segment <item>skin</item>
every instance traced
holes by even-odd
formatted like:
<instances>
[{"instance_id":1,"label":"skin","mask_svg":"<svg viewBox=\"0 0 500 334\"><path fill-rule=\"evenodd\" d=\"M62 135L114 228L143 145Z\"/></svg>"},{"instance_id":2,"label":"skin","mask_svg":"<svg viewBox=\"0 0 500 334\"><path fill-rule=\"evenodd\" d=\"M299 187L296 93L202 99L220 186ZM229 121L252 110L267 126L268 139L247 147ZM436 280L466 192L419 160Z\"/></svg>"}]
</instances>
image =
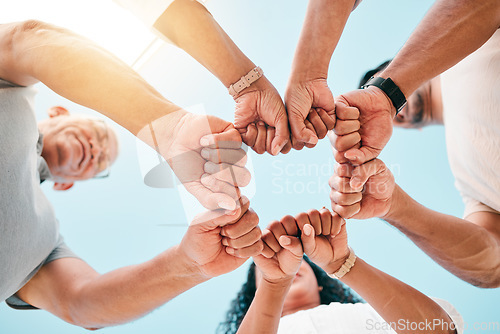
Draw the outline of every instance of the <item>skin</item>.
<instances>
[{"instance_id":1,"label":"skin","mask_svg":"<svg viewBox=\"0 0 500 334\"><path fill-rule=\"evenodd\" d=\"M350 253L347 247L347 235L345 221L338 215L326 209L314 210L294 216L285 216L279 221L271 222L263 232L264 250L271 249L272 256L265 255L254 256L254 261L258 269L256 273L257 289L255 297L238 330L238 334L257 333L276 333L282 315L318 306L319 302L318 284L309 281L315 279L311 269L301 265L303 253L307 254L310 259L330 274L336 272L346 260ZM405 319L411 322L424 322L430 319L440 319L450 325L451 321L444 310L426 296L400 281L372 267L359 258L349 272L340 279L352 288L364 299L388 322L396 322L400 319ZM400 330L399 333L426 333L426 331L409 330ZM432 333L453 333L454 331L441 331L437 329ZM303 277L296 278L301 271L308 274ZM293 297L286 297L287 293L293 293ZM386 296L393 296L389 301Z\"/></svg>"}]
</instances>

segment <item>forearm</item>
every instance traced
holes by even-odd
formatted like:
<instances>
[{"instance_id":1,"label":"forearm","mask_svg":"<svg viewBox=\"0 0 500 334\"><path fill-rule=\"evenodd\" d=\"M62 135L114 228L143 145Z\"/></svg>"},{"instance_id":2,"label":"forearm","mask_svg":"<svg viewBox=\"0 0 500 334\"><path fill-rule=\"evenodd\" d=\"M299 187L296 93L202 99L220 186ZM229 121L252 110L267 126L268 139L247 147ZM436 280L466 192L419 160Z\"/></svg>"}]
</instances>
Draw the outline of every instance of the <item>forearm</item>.
<instances>
[{"instance_id":1,"label":"forearm","mask_svg":"<svg viewBox=\"0 0 500 334\"><path fill-rule=\"evenodd\" d=\"M388 323L393 323L398 324L402 322L414 324L427 323L440 323L431 333L454 333L454 331L446 329L453 328L451 320L445 311L437 304L428 297L413 288L391 276L371 266L362 260L358 258L355 264L351 269L340 281L348 285L353 289L376 310L379 315ZM414 329L406 328L395 328L397 333L428 333L424 330L416 331Z\"/></svg>"},{"instance_id":2,"label":"forearm","mask_svg":"<svg viewBox=\"0 0 500 334\"><path fill-rule=\"evenodd\" d=\"M178 247L173 247L150 261L141 264L122 268L97 277L82 286L79 291L69 303L70 317L72 323L88 328L97 328L129 322L146 314L189 289L207 280L198 270L190 265L180 253Z\"/></svg>"},{"instance_id":3,"label":"forearm","mask_svg":"<svg viewBox=\"0 0 500 334\"><path fill-rule=\"evenodd\" d=\"M154 26L159 32L171 40L179 47L185 51L217 77L226 87L228 87L250 71L255 65L236 45L220 26L204 6L196 1L182 0L175 0L156 22Z\"/></svg>"},{"instance_id":4,"label":"forearm","mask_svg":"<svg viewBox=\"0 0 500 334\"><path fill-rule=\"evenodd\" d=\"M406 97L410 96L420 85L436 76L454 65L485 43L500 26L500 2L496 0L439 0L429 11L405 44L390 64L379 76L386 78L390 77L397 83Z\"/></svg>"},{"instance_id":5,"label":"forearm","mask_svg":"<svg viewBox=\"0 0 500 334\"><path fill-rule=\"evenodd\" d=\"M304 23L294 57L292 68L291 80L303 81L308 79L327 78L329 64L333 53L343 31L345 25L354 5L355 0L310 0L308 6Z\"/></svg>"},{"instance_id":6,"label":"forearm","mask_svg":"<svg viewBox=\"0 0 500 334\"><path fill-rule=\"evenodd\" d=\"M237 334L264 334L266 333L273 334L277 332L278 327L281 316L284 301L293 280L291 279L278 283L270 283L263 279L261 279L260 283L255 295L254 299L239 328Z\"/></svg>"},{"instance_id":7,"label":"forearm","mask_svg":"<svg viewBox=\"0 0 500 334\"><path fill-rule=\"evenodd\" d=\"M9 43L0 65L2 73L9 80L22 85L27 85L40 81L60 95L82 105L98 111L109 117L135 134L150 122L180 109L162 96L126 64L110 53L90 41L67 30L36 21L6 25L1 27L2 42Z\"/></svg>"},{"instance_id":8,"label":"forearm","mask_svg":"<svg viewBox=\"0 0 500 334\"><path fill-rule=\"evenodd\" d=\"M393 197L393 203L389 212L384 218L387 222L396 227L406 235L419 247L438 263L453 274L474 285L481 287L498 287L500 283L500 247L498 238L484 228L465 220L431 210L419 204L404 192L400 187L396 186Z\"/></svg>"}]
</instances>

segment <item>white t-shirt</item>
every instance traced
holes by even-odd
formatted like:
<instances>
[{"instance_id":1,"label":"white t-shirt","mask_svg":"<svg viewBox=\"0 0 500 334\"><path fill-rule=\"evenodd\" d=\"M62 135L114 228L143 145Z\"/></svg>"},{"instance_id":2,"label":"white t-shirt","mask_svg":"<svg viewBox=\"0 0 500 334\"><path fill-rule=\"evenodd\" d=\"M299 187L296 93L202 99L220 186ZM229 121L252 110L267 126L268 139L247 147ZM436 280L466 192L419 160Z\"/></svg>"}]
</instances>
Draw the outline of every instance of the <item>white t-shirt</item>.
<instances>
[{"instance_id":1,"label":"white t-shirt","mask_svg":"<svg viewBox=\"0 0 500 334\"><path fill-rule=\"evenodd\" d=\"M500 211L500 29L479 49L467 57L455 66L442 74L441 79L443 106L443 113L449 162L456 181L455 185L460 192L466 205L464 217L474 212L481 211Z\"/></svg>"},{"instance_id":2,"label":"white t-shirt","mask_svg":"<svg viewBox=\"0 0 500 334\"><path fill-rule=\"evenodd\" d=\"M282 317L279 325L278 334L328 334L332 333L347 334L394 334L396 333L370 305L365 303L345 304L335 302L328 305L321 305L312 309L301 311ZM440 305L448 314L452 320L454 324L458 334L462 334L464 325L462 318L455 308L449 303L440 299L434 298L434 301ZM406 329L412 329L417 330L419 325L423 330L427 329L429 333L442 328L447 329L447 324L441 325L436 321L434 328L431 320L427 323L409 323L402 320L392 325L399 330Z\"/></svg>"}]
</instances>

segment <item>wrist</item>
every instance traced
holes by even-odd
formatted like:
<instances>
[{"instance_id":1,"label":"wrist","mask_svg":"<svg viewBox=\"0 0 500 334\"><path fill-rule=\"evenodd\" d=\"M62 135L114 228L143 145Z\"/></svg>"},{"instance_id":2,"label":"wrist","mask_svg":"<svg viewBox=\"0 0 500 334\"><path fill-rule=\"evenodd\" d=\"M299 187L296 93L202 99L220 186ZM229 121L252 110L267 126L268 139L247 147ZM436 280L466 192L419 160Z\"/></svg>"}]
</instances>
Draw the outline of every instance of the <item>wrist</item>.
<instances>
[{"instance_id":1,"label":"wrist","mask_svg":"<svg viewBox=\"0 0 500 334\"><path fill-rule=\"evenodd\" d=\"M388 211L384 215L380 216L380 218L389 222L392 221L398 220L398 218L401 214L401 210L405 210L403 207L404 199L403 201L403 196L406 195L402 189L396 184L392 195L390 199L389 207Z\"/></svg>"},{"instance_id":2,"label":"wrist","mask_svg":"<svg viewBox=\"0 0 500 334\"><path fill-rule=\"evenodd\" d=\"M333 278L340 278L350 271L350 270L354 265L356 261L356 256L352 248L348 247L345 252L345 254L326 269L324 269L329 276Z\"/></svg>"},{"instance_id":3,"label":"wrist","mask_svg":"<svg viewBox=\"0 0 500 334\"><path fill-rule=\"evenodd\" d=\"M276 279L272 279L264 277L264 276L261 278L259 287L263 287L269 290L277 292L287 291L290 287L292 283L295 276L296 275L292 276L287 276L280 278Z\"/></svg>"},{"instance_id":4,"label":"wrist","mask_svg":"<svg viewBox=\"0 0 500 334\"><path fill-rule=\"evenodd\" d=\"M198 263L194 260L187 254L183 248L182 243L173 247L173 255L177 264L177 270L179 279L186 279L193 280L200 283L208 280L212 277L205 274Z\"/></svg>"},{"instance_id":5,"label":"wrist","mask_svg":"<svg viewBox=\"0 0 500 334\"><path fill-rule=\"evenodd\" d=\"M265 76L266 75L262 75L259 79L255 81L248 87L244 89L235 95L233 97L234 101L237 101L240 97L249 93L254 93L252 92L271 90L276 90L274 86L271 83Z\"/></svg>"}]
</instances>

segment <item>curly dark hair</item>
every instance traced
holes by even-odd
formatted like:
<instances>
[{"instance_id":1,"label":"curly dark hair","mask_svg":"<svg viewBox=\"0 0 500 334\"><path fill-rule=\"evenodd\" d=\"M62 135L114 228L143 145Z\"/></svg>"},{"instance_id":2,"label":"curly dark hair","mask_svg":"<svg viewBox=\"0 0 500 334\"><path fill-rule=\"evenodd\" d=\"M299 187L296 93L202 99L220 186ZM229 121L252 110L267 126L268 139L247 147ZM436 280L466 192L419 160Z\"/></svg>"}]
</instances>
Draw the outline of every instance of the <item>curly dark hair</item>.
<instances>
[{"instance_id":1,"label":"curly dark hair","mask_svg":"<svg viewBox=\"0 0 500 334\"><path fill-rule=\"evenodd\" d=\"M232 334L236 333L255 296L256 290L255 265L253 262L249 268L246 281L237 295L235 299L231 301L230 308L227 313L225 321L220 323L216 330L217 334ZM319 293L320 295L320 303L327 305L333 302L348 303L353 303L364 302L361 298L354 294L351 289L339 281L331 278L318 266L314 264L311 260L304 256L304 260L310 265L316 277L318 284L322 288Z\"/></svg>"}]
</instances>

